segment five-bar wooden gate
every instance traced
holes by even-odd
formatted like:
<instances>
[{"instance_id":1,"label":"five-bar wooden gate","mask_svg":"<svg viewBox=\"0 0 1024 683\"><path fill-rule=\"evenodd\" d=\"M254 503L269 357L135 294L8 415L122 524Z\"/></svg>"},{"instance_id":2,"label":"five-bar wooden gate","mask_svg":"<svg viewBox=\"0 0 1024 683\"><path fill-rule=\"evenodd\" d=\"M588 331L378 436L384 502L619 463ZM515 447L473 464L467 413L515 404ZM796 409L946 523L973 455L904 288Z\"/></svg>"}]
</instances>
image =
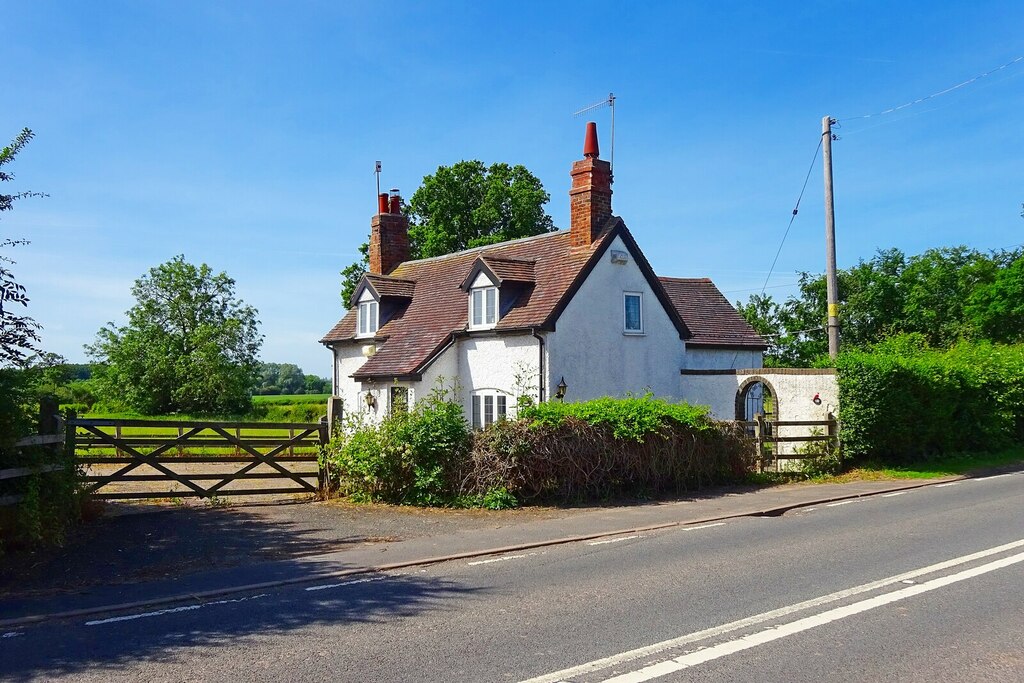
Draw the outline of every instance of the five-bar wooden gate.
<instances>
[{"instance_id":1,"label":"five-bar wooden gate","mask_svg":"<svg viewBox=\"0 0 1024 683\"><path fill-rule=\"evenodd\" d=\"M324 483L318 461L318 449L328 438L327 423L231 423L225 422L103 419L79 419L70 414L66 429L82 467L85 492L97 498L123 499L200 497L276 494L315 494ZM242 481L257 481L254 487L235 485Z\"/></svg>"}]
</instances>

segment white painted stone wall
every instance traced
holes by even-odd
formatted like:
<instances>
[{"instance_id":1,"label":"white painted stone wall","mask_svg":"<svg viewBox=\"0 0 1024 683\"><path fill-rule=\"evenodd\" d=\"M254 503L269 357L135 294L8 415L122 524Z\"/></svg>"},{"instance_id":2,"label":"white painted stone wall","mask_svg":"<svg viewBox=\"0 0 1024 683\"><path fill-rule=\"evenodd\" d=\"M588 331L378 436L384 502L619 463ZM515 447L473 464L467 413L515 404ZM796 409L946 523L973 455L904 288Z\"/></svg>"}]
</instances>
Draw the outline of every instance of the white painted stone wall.
<instances>
[{"instance_id":1,"label":"white painted stone wall","mask_svg":"<svg viewBox=\"0 0 1024 683\"><path fill-rule=\"evenodd\" d=\"M708 349L687 345L685 359L687 369L703 370L708 369L747 368L760 368L763 363L763 355L761 351L751 350Z\"/></svg>"},{"instance_id":2,"label":"white painted stone wall","mask_svg":"<svg viewBox=\"0 0 1024 683\"><path fill-rule=\"evenodd\" d=\"M617 237L556 322L556 330L548 335L547 385L549 398L563 375L568 388L566 400L579 401L605 396L621 396L628 392L641 393L649 390L659 397L677 399L679 390L678 372L684 365L685 348L678 332L631 255L625 264L612 264L611 251L626 251L626 245ZM624 334L624 292L642 292L643 335Z\"/></svg>"},{"instance_id":3,"label":"white painted stone wall","mask_svg":"<svg viewBox=\"0 0 1024 683\"><path fill-rule=\"evenodd\" d=\"M714 418L725 420L734 420L741 416L736 416L736 402L739 391L750 381L759 378L766 382L771 388L775 397L778 420L826 420L829 413L838 414L838 389L834 369L751 368L732 371L709 371L697 374L681 374L681 394L683 399L695 404L708 405ZM811 434L815 427L793 426L779 427L779 436L803 436ZM778 444L780 454L792 453L794 448L804 446L798 444Z\"/></svg>"}]
</instances>

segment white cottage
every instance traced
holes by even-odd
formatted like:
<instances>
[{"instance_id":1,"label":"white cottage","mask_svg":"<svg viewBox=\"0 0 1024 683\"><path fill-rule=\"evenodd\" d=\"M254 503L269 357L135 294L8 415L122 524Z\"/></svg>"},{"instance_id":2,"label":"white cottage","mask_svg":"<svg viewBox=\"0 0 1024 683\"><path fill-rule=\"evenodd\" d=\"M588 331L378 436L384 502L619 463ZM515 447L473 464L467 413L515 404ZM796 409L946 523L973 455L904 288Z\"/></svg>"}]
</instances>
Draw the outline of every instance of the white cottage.
<instances>
[{"instance_id":1,"label":"white cottage","mask_svg":"<svg viewBox=\"0 0 1024 683\"><path fill-rule=\"evenodd\" d=\"M570 229L420 260L408 261L408 219L400 213L400 198L381 194L378 214L371 220L370 269L358 284L345 317L320 340L334 353L333 392L344 400L345 410L367 411L371 420L416 401L442 380L458 385L467 416L477 428L513 413L517 397L524 395L543 401L556 395L561 384L570 401L645 392L672 399L685 398L683 369L759 368L766 345L708 279L658 278L625 223L611 212L611 173L609 163L599 158L596 125L588 123L583 159L572 164Z\"/></svg>"}]
</instances>

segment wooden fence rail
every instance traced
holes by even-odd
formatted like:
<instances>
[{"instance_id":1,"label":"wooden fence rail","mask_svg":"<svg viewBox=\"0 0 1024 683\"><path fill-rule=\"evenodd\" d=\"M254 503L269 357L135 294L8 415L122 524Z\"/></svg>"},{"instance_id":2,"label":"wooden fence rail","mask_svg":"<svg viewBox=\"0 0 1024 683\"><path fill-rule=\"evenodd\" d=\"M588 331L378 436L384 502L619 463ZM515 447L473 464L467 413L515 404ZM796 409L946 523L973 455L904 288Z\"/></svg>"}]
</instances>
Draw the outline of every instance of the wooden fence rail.
<instances>
[{"instance_id":1,"label":"wooden fence rail","mask_svg":"<svg viewBox=\"0 0 1024 683\"><path fill-rule=\"evenodd\" d=\"M71 415L68 422L76 453L87 472L81 477L86 493L98 498L118 499L202 497L299 493L317 493L323 486L324 478L318 463L319 446L328 440L327 423L279 423L105 419L80 419ZM228 487L238 481L266 482L264 486L253 488ZM237 469L229 466L210 469L201 466L227 463L240 464ZM141 487L137 484L166 482L166 488ZM121 466L111 471L101 471L108 465ZM274 485L273 481L287 482L288 486Z\"/></svg>"},{"instance_id":2,"label":"wooden fence rail","mask_svg":"<svg viewBox=\"0 0 1024 683\"><path fill-rule=\"evenodd\" d=\"M841 456L841 446L839 440L839 425L835 416L831 412L826 420L768 420L761 414L757 414L754 421L738 421L737 424L753 431L752 439L760 468L762 472L766 465L773 465L778 472L780 460L798 460L819 457L821 453L792 451L781 454L775 444L822 443L833 446ZM802 434L781 436L778 428L799 427L820 428L825 431L821 434Z\"/></svg>"}]
</instances>

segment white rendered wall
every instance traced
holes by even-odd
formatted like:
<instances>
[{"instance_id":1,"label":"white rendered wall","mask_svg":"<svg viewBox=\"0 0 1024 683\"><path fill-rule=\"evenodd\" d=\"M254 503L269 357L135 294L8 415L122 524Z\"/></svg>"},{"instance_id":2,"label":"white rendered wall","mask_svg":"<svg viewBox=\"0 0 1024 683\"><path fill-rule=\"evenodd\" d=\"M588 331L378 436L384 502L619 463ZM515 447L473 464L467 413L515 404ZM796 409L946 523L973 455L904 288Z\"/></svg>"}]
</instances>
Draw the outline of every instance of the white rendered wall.
<instances>
[{"instance_id":1,"label":"white rendered wall","mask_svg":"<svg viewBox=\"0 0 1024 683\"><path fill-rule=\"evenodd\" d=\"M746 350L708 349L687 345L685 359L687 369L696 369L700 370L709 369L755 368L760 368L763 363L762 351Z\"/></svg>"},{"instance_id":2,"label":"white rendered wall","mask_svg":"<svg viewBox=\"0 0 1024 683\"><path fill-rule=\"evenodd\" d=\"M548 353L547 382L549 398L563 375L568 388L566 400L579 401L605 396L622 396L628 392L641 393L650 390L656 397L679 398L679 370L684 367L685 348L677 330L630 253L627 264L611 264L611 250L627 251L625 244L617 237L555 323L557 329L548 335ZM642 292L643 335L624 334L623 292Z\"/></svg>"},{"instance_id":3,"label":"white rendered wall","mask_svg":"<svg viewBox=\"0 0 1024 683\"><path fill-rule=\"evenodd\" d=\"M457 348L458 364L462 394L462 402L468 419L470 415L471 396L474 391L492 390L509 395L508 405L509 417L514 416L514 407L519 396L525 394L537 400L539 373L539 341L530 334L472 337L460 339Z\"/></svg>"}]
</instances>

